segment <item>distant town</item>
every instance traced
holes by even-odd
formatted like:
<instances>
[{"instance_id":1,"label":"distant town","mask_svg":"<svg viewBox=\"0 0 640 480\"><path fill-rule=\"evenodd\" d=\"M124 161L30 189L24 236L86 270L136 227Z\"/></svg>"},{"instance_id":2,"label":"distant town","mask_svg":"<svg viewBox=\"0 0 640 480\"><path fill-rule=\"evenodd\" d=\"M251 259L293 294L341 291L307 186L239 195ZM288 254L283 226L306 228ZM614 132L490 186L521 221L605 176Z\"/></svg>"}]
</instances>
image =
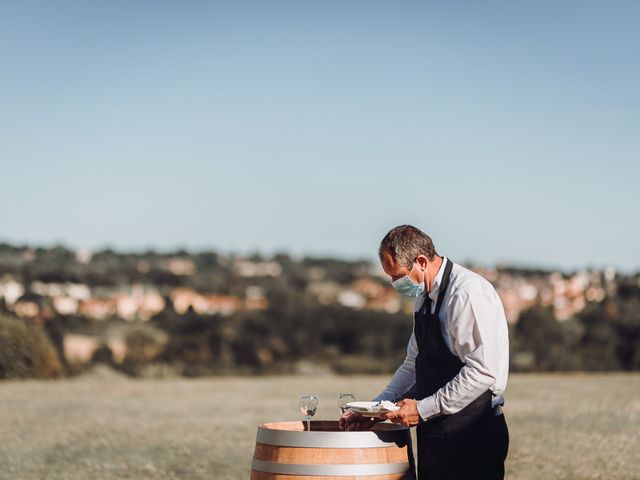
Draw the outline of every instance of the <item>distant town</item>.
<instances>
[{"instance_id":1,"label":"distant town","mask_svg":"<svg viewBox=\"0 0 640 480\"><path fill-rule=\"evenodd\" d=\"M65 247L43 248L0 244L0 313L45 329L54 340L63 366L72 372L95 361L97 352L107 350L107 361L115 366L129 364L138 365L134 370L141 371L140 365L181 364L179 374L189 370L188 346L173 344L173 358L171 354L172 337L184 337L179 318L210 319L200 333L209 336L208 353L202 353L202 345L194 346L202 373L226 373L243 365L254 371L279 364L298 369L304 363L305 352L285 345L287 339L276 326L286 314L296 316L296 312L282 310L282 304L291 296L306 300L298 305L306 311L321 311L324 307L340 310L339 317L366 319L368 314L406 320L392 357L401 358L412 306L397 294L379 265L364 261L310 258L294 258L284 254L271 256L225 256L212 252L134 253L84 250L74 251ZM597 305L617 296L621 282L628 288L640 289L640 275L620 275L613 269L566 272L504 267L482 268L466 265L492 282L502 299L508 322L515 329L523 313L535 308L549 313L558 324L574 320L590 305ZM349 334L338 324L333 331L304 322L314 333L324 332L320 347L308 352L311 358L330 359L337 356L356 357L376 352L375 345L367 353L333 338ZM243 347L233 343L237 336L256 335L272 336L268 342L253 341ZM244 327L251 318L265 325L262 333ZM134 332L143 343L130 340ZM141 352L131 353L136 344Z\"/></svg>"}]
</instances>

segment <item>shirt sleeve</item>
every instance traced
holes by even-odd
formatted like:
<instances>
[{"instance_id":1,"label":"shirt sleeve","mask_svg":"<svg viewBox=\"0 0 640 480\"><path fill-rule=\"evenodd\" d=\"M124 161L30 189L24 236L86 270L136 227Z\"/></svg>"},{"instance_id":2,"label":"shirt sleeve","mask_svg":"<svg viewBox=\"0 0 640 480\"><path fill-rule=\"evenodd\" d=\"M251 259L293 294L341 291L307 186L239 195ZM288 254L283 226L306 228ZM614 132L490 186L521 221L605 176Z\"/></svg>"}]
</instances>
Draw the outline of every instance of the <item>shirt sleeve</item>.
<instances>
[{"instance_id":1,"label":"shirt sleeve","mask_svg":"<svg viewBox=\"0 0 640 480\"><path fill-rule=\"evenodd\" d=\"M451 320L448 333L451 340L452 348L464 364L457 375L434 394L418 402L418 411L424 420L440 415L457 413L488 389L496 382L499 366L498 329L497 322L499 318L495 311L493 300L487 292L465 293L452 297Z\"/></svg>"},{"instance_id":2,"label":"shirt sleeve","mask_svg":"<svg viewBox=\"0 0 640 480\"><path fill-rule=\"evenodd\" d=\"M386 387L380 394L373 399L373 401L383 401L381 400L395 401L412 388L415 384L415 361L418 351L417 343L413 332L407 347L407 354L404 361L398 368Z\"/></svg>"}]
</instances>

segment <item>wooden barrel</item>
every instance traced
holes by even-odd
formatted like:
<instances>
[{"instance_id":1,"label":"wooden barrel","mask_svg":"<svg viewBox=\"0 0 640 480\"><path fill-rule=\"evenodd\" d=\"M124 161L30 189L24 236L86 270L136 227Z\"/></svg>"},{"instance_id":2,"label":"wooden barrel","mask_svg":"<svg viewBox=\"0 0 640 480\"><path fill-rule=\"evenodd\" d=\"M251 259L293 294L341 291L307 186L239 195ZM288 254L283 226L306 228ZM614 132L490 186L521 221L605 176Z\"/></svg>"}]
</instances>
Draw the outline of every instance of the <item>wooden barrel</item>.
<instances>
[{"instance_id":1,"label":"wooden barrel","mask_svg":"<svg viewBox=\"0 0 640 480\"><path fill-rule=\"evenodd\" d=\"M255 450L252 465L251 480L330 480L406 480L415 478L410 433L406 427L388 423L377 423L371 431L347 432L339 430L337 421L312 421L310 431L305 431L306 422L283 422L262 424L258 427Z\"/></svg>"}]
</instances>

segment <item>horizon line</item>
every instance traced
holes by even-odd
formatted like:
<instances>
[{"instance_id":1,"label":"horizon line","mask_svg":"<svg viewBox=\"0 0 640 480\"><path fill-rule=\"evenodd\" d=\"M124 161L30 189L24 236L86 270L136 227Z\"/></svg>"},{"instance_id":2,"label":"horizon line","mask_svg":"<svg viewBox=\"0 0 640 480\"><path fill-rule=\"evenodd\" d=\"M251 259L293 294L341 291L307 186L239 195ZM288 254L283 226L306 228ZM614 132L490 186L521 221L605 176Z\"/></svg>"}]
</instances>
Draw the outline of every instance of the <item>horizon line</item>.
<instances>
[{"instance_id":1,"label":"horizon line","mask_svg":"<svg viewBox=\"0 0 640 480\"><path fill-rule=\"evenodd\" d=\"M359 256L345 253L329 252L298 251L291 247L265 248L253 248L234 250L212 245L201 246L185 244L178 244L171 246L148 245L144 246L129 246L119 245L115 242L105 242L100 245L89 246L75 245L71 242L62 240L54 240L41 242L23 241L12 240L5 237L0 237L0 245L4 244L15 248L44 249L51 249L59 247L78 253L83 251L92 253L103 252L109 250L117 254L134 254L155 253L166 255L183 251L189 254L214 253L233 258L245 258L254 255L268 259L280 255L285 255L295 260L312 259L327 259L344 261L354 263L358 262L377 263L377 254L369 256ZM617 273L632 276L640 274L640 267L629 269L621 268L616 265L594 265L584 264L579 267L574 266L565 268L554 265L540 263L536 264L519 260L501 260L493 262L480 262L470 258L465 258L457 263L470 266L484 268L512 268L524 270L567 273L583 271L603 271L612 270Z\"/></svg>"}]
</instances>

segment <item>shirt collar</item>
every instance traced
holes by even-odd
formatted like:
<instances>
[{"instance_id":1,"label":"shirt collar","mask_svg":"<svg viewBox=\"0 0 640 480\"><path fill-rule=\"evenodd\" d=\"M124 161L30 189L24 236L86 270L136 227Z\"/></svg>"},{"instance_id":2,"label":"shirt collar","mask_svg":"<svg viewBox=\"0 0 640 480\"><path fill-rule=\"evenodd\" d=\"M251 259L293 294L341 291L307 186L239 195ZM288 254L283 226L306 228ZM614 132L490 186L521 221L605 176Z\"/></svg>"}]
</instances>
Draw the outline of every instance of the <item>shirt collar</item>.
<instances>
[{"instance_id":1,"label":"shirt collar","mask_svg":"<svg viewBox=\"0 0 640 480\"><path fill-rule=\"evenodd\" d=\"M428 293L428 297L433 301L431 302L436 302L444 273L444 268L447 262L447 258L443 256L443 260L435 277L432 284L431 289Z\"/></svg>"}]
</instances>

